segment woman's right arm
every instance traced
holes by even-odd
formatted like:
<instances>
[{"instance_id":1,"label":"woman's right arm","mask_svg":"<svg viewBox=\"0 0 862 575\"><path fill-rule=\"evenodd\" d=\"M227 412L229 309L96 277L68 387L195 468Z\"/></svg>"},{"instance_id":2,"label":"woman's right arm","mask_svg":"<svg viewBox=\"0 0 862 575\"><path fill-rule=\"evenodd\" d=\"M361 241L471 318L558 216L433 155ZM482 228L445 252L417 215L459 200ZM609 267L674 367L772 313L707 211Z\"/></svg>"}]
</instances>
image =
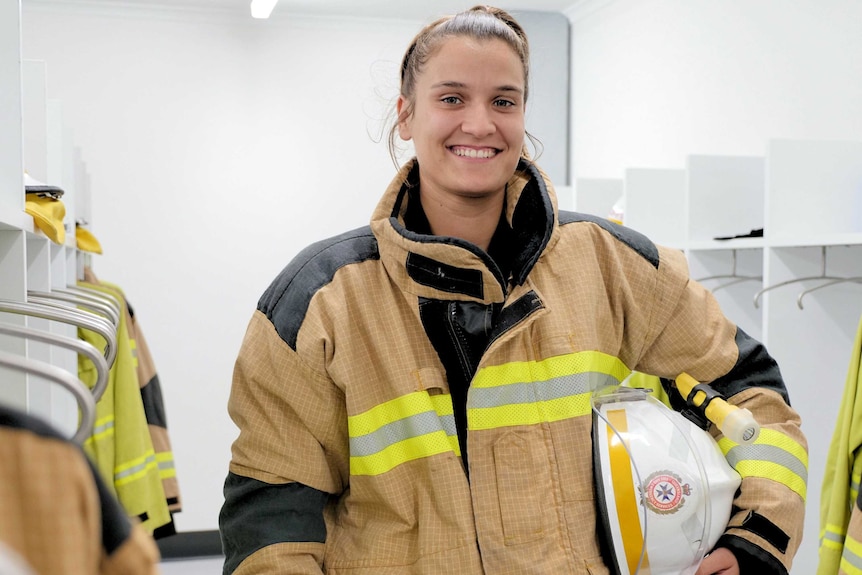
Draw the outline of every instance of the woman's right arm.
<instances>
[{"instance_id":1,"label":"woman's right arm","mask_svg":"<svg viewBox=\"0 0 862 575\"><path fill-rule=\"evenodd\" d=\"M284 337L278 321L279 314L258 310L251 320L235 366L228 411L241 432L232 447L232 458L224 489L225 500L219 520L225 559L224 573L321 574L326 533L324 509L331 497L341 493L347 479L348 459L344 399L335 385L325 377L322 369L314 369L311 364L322 365L322 358L302 360L296 351L296 338Z\"/></svg>"}]
</instances>

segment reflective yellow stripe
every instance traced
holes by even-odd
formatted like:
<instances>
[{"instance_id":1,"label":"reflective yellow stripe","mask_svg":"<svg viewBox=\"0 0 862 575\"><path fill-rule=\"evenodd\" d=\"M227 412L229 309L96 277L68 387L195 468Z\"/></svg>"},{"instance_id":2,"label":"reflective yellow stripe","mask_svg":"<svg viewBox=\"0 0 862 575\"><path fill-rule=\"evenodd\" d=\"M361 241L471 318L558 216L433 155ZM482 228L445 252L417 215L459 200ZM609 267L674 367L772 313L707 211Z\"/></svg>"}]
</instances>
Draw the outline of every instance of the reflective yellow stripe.
<instances>
[{"instance_id":1,"label":"reflective yellow stripe","mask_svg":"<svg viewBox=\"0 0 862 575\"><path fill-rule=\"evenodd\" d=\"M611 385L618 385L631 372L618 358L599 352L580 352L555 357L540 361L518 362L482 368L475 376L469 392L467 416L469 430L481 430L520 425L531 425L544 422L552 422L591 414L590 396L596 390Z\"/></svg>"},{"instance_id":2,"label":"reflective yellow stripe","mask_svg":"<svg viewBox=\"0 0 862 575\"><path fill-rule=\"evenodd\" d=\"M174 460L172 452L168 451L156 452L155 457L157 464L160 478L163 479L171 478L176 476L176 472Z\"/></svg>"},{"instance_id":3,"label":"reflective yellow stripe","mask_svg":"<svg viewBox=\"0 0 862 575\"><path fill-rule=\"evenodd\" d=\"M460 455L451 399L449 395L430 395L425 391L412 393L379 405L364 413L348 417L348 428L350 439L350 466L352 475L380 475L406 462L443 453L450 452Z\"/></svg>"},{"instance_id":4,"label":"reflective yellow stripe","mask_svg":"<svg viewBox=\"0 0 862 575\"><path fill-rule=\"evenodd\" d=\"M824 548L835 550L840 552L843 548L846 534L846 530L844 526L832 524L827 524L820 534L819 545Z\"/></svg>"},{"instance_id":5,"label":"reflective yellow stripe","mask_svg":"<svg viewBox=\"0 0 862 575\"><path fill-rule=\"evenodd\" d=\"M719 441L719 445L727 460L743 479L747 477L761 477L782 483L805 499L807 490L808 464L808 457L804 448L788 436L778 431L770 429L762 429L756 442L750 445L740 445L725 437Z\"/></svg>"},{"instance_id":6,"label":"reflective yellow stripe","mask_svg":"<svg viewBox=\"0 0 862 575\"><path fill-rule=\"evenodd\" d=\"M93 428L93 432L89 438L84 443L91 445L97 441L104 439L114 434L114 415L109 415L97 420L96 421Z\"/></svg>"},{"instance_id":7,"label":"reflective yellow stripe","mask_svg":"<svg viewBox=\"0 0 862 575\"><path fill-rule=\"evenodd\" d=\"M145 476L150 472L157 471L157 465L154 451L148 450L144 455L124 464L116 466L114 472L114 482L117 487L130 483Z\"/></svg>"},{"instance_id":8,"label":"reflective yellow stripe","mask_svg":"<svg viewBox=\"0 0 862 575\"><path fill-rule=\"evenodd\" d=\"M862 544L850 536L846 540L840 563L840 570L849 575L862 575Z\"/></svg>"},{"instance_id":9,"label":"reflective yellow stripe","mask_svg":"<svg viewBox=\"0 0 862 575\"><path fill-rule=\"evenodd\" d=\"M392 445L373 455L350 458L351 475L377 475L382 474L406 462L452 451L452 445L444 431L440 431L403 440Z\"/></svg>"},{"instance_id":10,"label":"reflective yellow stripe","mask_svg":"<svg viewBox=\"0 0 862 575\"><path fill-rule=\"evenodd\" d=\"M577 373L597 372L614 376L619 382L629 375L630 371L617 357L595 351L586 351L553 357L540 361L513 362L497 366L492 366L481 369L474 379L470 387L494 387L510 383L536 381L547 381L562 376Z\"/></svg>"},{"instance_id":11,"label":"reflective yellow stripe","mask_svg":"<svg viewBox=\"0 0 862 575\"><path fill-rule=\"evenodd\" d=\"M624 410L607 410L607 418L610 424L607 428L607 436L609 451L610 470L614 488L614 497L621 535L629 573L643 572L649 574L649 562L640 525L636 494L627 447L624 442L627 434L627 421ZM637 566L643 549L643 565ZM619 434L615 433L614 428Z\"/></svg>"}]
</instances>

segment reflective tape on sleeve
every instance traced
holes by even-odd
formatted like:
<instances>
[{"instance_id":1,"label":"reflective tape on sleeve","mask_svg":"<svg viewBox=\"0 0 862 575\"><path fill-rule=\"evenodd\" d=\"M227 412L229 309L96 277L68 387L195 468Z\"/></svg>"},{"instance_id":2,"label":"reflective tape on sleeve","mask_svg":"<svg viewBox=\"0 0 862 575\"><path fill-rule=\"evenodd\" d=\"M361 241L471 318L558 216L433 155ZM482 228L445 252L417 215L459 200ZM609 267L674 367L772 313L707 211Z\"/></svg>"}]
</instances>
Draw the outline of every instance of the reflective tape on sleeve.
<instances>
[{"instance_id":1,"label":"reflective tape on sleeve","mask_svg":"<svg viewBox=\"0 0 862 575\"><path fill-rule=\"evenodd\" d=\"M862 543L848 536L845 543L840 562L840 572L849 575L862 575Z\"/></svg>"},{"instance_id":2,"label":"reflective tape on sleeve","mask_svg":"<svg viewBox=\"0 0 862 575\"><path fill-rule=\"evenodd\" d=\"M431 395L423 391L409 394L379 405L364 413L348 417L348 425L350 448L350 467L352 475L380 475L406 462L448 452L460 454L451 400L449 394Z\"/></svg>"},{"instance_id":3,"label":"reflective tape on sleeve","mask_svg":"<svg viewBox=\"0 0 862 575\"><path fill-rule=\"evenodd\" d=\"M790 437L778 431L770 429L762 429L758 438L753 444L747 445L738 444L725 437L719 441L719 445L727 460L743 479L747 477L759 477L779 482L806 499L808 471L808 456L804 448Z\"/></svg>"}]
</instances>

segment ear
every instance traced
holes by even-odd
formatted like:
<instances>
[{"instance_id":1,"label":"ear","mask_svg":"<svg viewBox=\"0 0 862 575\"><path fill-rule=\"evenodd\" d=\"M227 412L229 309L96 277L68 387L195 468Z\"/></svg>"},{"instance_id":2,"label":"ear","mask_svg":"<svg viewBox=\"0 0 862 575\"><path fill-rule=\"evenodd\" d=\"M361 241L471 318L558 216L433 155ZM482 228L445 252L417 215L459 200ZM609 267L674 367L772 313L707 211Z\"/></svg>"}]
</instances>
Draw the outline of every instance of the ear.
<instances>
[{"instance_id":1,"label":"ear","mask_svg":"<svg viewBox=\"0 0 862 575\"><path fill-rule=\"evenodd\" d=\"M410 124L411 112L409 104L404 97L400 95L397 101L397 123L399 134L402 140L408 141L413 137L410 129Z\"/></svg>"}]
</instances>

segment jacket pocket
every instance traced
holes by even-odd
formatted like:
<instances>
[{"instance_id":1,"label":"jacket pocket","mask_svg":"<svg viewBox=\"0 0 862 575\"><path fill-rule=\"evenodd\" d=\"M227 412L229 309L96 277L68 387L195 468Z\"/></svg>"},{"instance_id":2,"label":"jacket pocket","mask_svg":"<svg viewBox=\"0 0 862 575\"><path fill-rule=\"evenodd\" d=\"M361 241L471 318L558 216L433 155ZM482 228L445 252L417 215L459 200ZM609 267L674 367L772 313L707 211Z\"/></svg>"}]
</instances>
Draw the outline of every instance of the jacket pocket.
<instances>
[{"instance_id":1,"label":"jacket pocket","mask_svg":"<svg viewBox=\"0 0 862 575\"><path fill-rule=\"evenodd\" d=\"M537 463L528 441L517 433L512 432L506 434L493 444L495 469L497 478L497 489L505 546L516 545L540 539L544 535L543 512L537 492L541 487L537 483L537 478L547 474L547 467Z\"/></svg>"}]
</instances>

